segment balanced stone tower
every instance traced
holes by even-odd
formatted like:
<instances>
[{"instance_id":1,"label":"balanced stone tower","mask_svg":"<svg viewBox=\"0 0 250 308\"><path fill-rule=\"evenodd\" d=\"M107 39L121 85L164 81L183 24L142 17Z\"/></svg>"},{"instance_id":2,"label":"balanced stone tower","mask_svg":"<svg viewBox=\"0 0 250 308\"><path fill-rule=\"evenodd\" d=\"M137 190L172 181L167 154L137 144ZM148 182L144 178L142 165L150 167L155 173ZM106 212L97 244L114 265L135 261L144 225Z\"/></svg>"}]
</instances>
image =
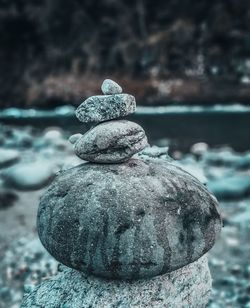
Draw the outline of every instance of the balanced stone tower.
<instances>
[{"instance_id":1,"label":"balanced stone tower","mask_svg":"<svg viewBox=\"0 0 250 308\"><path fill-rule=\"evenodd\" d=\"M75 154L86 162L73 168L60 172L41 199L38 212L37 224L39 237L44 246L52 256L65 266L57 276L45 281L25 296L22 307L71 307L75 308L90 307L126 308L145 307L206 307L211 289L211 279L207 261L206 252L211 249L221 229L221 220L216 199L196 178L170 162L135 155L149 145L143 128L134 122L119 119L134 112L136 108L135 98L131 95L122 93L122 88L116 83L108 79L103 82L101 89L104 95L90 97L77 108L76 115L81 122L96 124L88 132L71 136L70 141L74 146Z\"/></svg>"}]
</instances>

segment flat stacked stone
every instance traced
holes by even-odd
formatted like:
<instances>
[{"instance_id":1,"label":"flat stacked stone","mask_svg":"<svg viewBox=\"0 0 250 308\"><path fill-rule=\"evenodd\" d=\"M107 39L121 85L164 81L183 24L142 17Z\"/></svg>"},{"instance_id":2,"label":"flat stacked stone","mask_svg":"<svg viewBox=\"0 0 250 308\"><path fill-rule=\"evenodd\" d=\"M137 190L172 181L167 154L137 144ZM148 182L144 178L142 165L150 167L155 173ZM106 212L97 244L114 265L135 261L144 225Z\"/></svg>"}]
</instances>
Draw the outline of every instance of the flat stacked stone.
<instances>
[{"instance_id":1,"label":"flat stacked stone","mask_svg":"<svg viewBox=\"0 0 250 308\"><path fill-rule=\"evenodd\" d=\"M148 144L146 135L142 127L135 123L125 120L115 120L134 112L136 108L136 102L134 96L127 94L122 94L122 88L115 82L109 79L105 79L101 87L102 91L104 95L93 96L87 99L77 108L76 113L77 118L82 122L87 123L96 123L103 122L95 126L84 135L76 134L70 137L69 140L74 146L75 154L82 159L87 161L99 163L118 163L123 162L129 159L135 154L143 150Z\"/></svg>"},{"instance_id":2,"label":"flat stacked stone","mask_svg":"<svg viewBox=\"0 0 250 308\"><path fill-rule=\"evenodd\" d=\"M136 111L136 102L134 96L127 94L122 94L122 88L116 83L109 79L105 79L101 87L104 95L100 95L94 96L88 98L77 108L76 112L76 116L80 121L85 123L92 122L100 122L118 118L123 117Z\"/></svg>"}]
</instances>

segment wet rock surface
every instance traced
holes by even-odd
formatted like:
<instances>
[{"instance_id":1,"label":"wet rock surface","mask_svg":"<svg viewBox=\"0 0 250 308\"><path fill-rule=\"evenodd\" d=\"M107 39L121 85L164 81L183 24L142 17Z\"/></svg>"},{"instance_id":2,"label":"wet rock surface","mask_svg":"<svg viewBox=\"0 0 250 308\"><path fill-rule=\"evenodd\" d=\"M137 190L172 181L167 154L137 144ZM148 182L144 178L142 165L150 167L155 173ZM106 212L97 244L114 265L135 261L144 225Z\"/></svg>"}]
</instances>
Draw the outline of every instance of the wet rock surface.
<instances>
[{"instance_id":1,"label":"wet rock surface","mask_svg":"<svg viewBox=\"0 0 250 308\"><path fill-rule=\"evenodd\" d=\"M169 163L132 159L122 164L101 165L88 163L68 170L59 174L42 198L39 206L37 223L39 236L46 249L58 260L68 266L82 271L86 273L108 278L127 279L135 279L149 277L173 271L198 259L212 247L220 231L221 223L216 200L205 188L200 182L179 168Z\"/></svg>"},{"instance_id":2,"label":"wet rock surface","mask_svg":"<svg viewBox=\"0 0 250 308\"><path fill-rule=\"evenodd\" d=\"M105 307L110 308L114 307L119 308L127 307L136 308L153 307L157 308L168 307L191 307L198 308L205 307L210 294L211 283L211 279L206 257L206 255L197 261L169 274L157 277L147 280L141 280L134 282L114 281L99 279L92 276L87 276L77 271L63 267L63 271L53 278L45 281L33 290L26 294L21 306L22 308L37 307L49 307L58 308L63 306L76 308L89 307Z\"/></svg>"},{"instance_id":3,"label":"wet rock surface","mask_svg":"<svg viewBox=\"0 0 250 308\"><path fill-rule=\"evenodd\" d=\"M76 113L77 118L82 122L100 122L109 120L125 116L134 112L136 108L136 104L135 99L132 95L126 94L117 94L115 95L105 95L93 96L88 98L77 108Z\"/></svg>"},{"instance_id":4,"label":"wet rock surface","mask_svg":"<svg viewBox=\"0 0 250 308\"><path fill-rule=\"evenodd\" d=\"M76 141L74 147L76 155L84 160L101 163L116 163L126 161L132 156L145 148L148 144L145 132L141 126L131 121L120 120L118 121L111 121L100 124L91 129Z\"/></svg>"}]
</instances>

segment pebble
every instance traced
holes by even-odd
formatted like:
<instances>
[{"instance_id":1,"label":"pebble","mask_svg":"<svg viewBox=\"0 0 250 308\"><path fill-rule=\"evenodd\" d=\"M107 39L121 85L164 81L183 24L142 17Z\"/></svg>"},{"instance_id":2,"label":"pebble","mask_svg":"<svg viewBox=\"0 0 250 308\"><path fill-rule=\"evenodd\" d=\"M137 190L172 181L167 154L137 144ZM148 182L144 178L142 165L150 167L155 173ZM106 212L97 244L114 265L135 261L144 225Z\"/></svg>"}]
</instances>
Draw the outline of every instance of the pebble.
<instances>
[{"instance_id":1,"label":"pebble","mask_svg":"<svg viewBox=\"0 0 250 308\"><path fill-rule=\"evenodd\" d=\"M20 158L20 156L19 151L12 149L6 149L0 148L0 168L3 168L8 167L16 163L17 163Z\"/></svg>"},{"instance_id":2,"label":"pebble","mask_svg":"<svg viewBox=\"0 0 250 308\"><path fill-rule=\"evenodd\" d=\"M77 140L74 147L76 155L84 160L101 163L116 163L125 161L142 150L148 145L147 138L144 131L141 126L133 122L124 120L117 121L111 121L102 123L91 129Z\"/></svg>"},{"instance_id":3,"label":"pebble","mask_svg":"<svg viewBox=\"0 0 250 308\"><path fill-rule=\"evenodd\" d=\"M75 144L77 140L81 138L82 136L82 134L78 133L76 134L74 134L69 137L69 141L71 144Z\"/></svg>"},{"instance_id":4,"label":"pebble","mask_svg":"<svg viewBox=\"0 0 250 308\"><path fill-rule=\"evenodd\" d=\"M42 188L48 184L49 184L51 180L54 176L54 165L46 160L41 159L33 162L21 162L7 169L3 172L3 176L6 182L7 187L14 188L20 190L34 190Z\"/></svg>"},{"instance_id":5,"label":"pebble","mask_svg":"<svg viewBox=\"0 0 250 308\"><path fill-rule=\"evenodd\" d=\"M218 204L216 200L199 181L178 167L168 162L153 159L145 161L137 159L131 159L123 164L104 164L88 163L60 172L42 198L39 207L37 224L39 237L45 247L59 262L88 274L113 279L140 279L152 277L176 270L198 259L212 247L221 228L221 220L217 208Z\"/></svg>"},{"instance_id":6,"label":"pebble","mask_svg":"<svg viewBox=\"0 0 250 308\"><path fill-rule=\"evenodd\" d=\"M76 116L79 121L87 123L88 122L100 122L118 118L123 117L134 112L136 108L136 102L134 96L127 94L118 94L114 95L103 95L93 96L88 98L77 108L76 112Z\"/></svg>"},{"instance_id":7,"label":"pebble","mask_svg":"<svg viewBox=\"0 0 250 308\"><path fill-rule=\"evenodd\" d=\"M190 147L190 152L196 155L201 155L207 152L209 148L208 144L203 142L199 142L194 144L193 144L191 148Z\"/></svg>"},{"instance_id":8,"label":"pebble","mask_svg":"<svg viewBox=\"0 0 250 308\"><path fill-rule=\"evenodd\" d=\"M32 131L30 128L24 128L20 130L11 128L9 131L6 131L5 138L6 139L4 144L9 147L28 148L32 147L34 139L33 140Z\"/></svg>"},{"instance_id":9,"label":"pebble","mask_svg":"<svg viewBox=\"0 0 250 308\"><path fill-rule=\"evenodd\" d=\"M155 146L151 146L153 147L148 147L140 154L147 156L151 158L159 158L164 157L164 160L168 154L169 147L163 147Z\"/></svg>"},{"instance_id":10,"label":"pebble","mask_svg":"<svg viewBox=\"0 0 250 308\"><path fill-rule=\"evenodd\" d=\"M203 159L208 165L213 166L211 165L218 166L228 166L232 167L236 169L249 169L250 167L250 152L240 153L234 152L232 149L224 148L215 150L211 150L205 153L204 154Z\"/></svg>"},{"instance_id":11,"label":"pebble","mask_svg":"<svg viewBox=\"0 0 250 308\"><path fill-rule=\"evenodd\" d=\"M247 174L239 174L237 175L231 174L231 176L227 176L212 180L207 183L209 189L215 194L218 199L223 200L229 200L243 198L250 195L250 176Z\"/></svg>"},{"instance_id":12,"label":"pebble","mask_svg":"<svg viewBox=\"0 0 250 308\"><path fill-rule=\"evenodd\" d=\"M110 79L105 79L102 84L101 89L104 95L109 95L120 94L122 93L122 89L121 86L112 80Z\"/></svg>"},{"instance_id":13,"label":"pebble","mask_svg":"<svg viewBox=\"0 0 250 308\"><path fill-rule=\"evenodd\" d=\"M58 139L62 139L63 137L63 133L61 129L57 127L50 127L45 130L44 135L43 137L45 141L52 142L53 144L54 140Z\"/></svg>"}]
</instances>

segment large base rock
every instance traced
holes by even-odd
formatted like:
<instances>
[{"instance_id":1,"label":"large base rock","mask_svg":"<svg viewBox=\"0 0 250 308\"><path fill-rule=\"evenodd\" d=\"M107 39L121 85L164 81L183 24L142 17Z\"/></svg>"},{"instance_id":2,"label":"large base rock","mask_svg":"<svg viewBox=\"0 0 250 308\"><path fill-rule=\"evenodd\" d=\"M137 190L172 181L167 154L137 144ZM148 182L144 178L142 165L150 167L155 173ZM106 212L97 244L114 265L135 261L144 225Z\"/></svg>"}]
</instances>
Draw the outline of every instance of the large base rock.
<instances>
[{"instance_id":1,"label":"large base rock","mask_svg":"<svg viewBox=\"0 0 250 308\"><path fill-rule=\"evenodd\" d=\"M43 245L54 258L65 265L90 275L112 279L130 280L150 278L174 271L198 259L212 248L221 228L221 221L216 200L197 179L173 164L158 160L150 159L146 161L141 159L131 159L123 164L106 164L86 163L59 173L51 185L41 199L38 211L37 227L39 236Z\"/></svg>"},{"instance_id":2,"label":"large base rock","mask_svg":"<svg viewBox=\"0 0 250 308\"><path fill-rule=\"evenodd\" d=\"M21 308L37 307L56 308L68 307L77 308L93 307L96 308L102 307L109 308L122 308L169 307L185 307L200 308L205 307L208 301L211 289L211 279L206 256L202 256L199 260L169 274L162 275L151 279L128 282L102 279L86 275L80 272L64 267L61 273L49 280L45 281L31 292L25 295Z\"/></svg>"}]
</instances>

